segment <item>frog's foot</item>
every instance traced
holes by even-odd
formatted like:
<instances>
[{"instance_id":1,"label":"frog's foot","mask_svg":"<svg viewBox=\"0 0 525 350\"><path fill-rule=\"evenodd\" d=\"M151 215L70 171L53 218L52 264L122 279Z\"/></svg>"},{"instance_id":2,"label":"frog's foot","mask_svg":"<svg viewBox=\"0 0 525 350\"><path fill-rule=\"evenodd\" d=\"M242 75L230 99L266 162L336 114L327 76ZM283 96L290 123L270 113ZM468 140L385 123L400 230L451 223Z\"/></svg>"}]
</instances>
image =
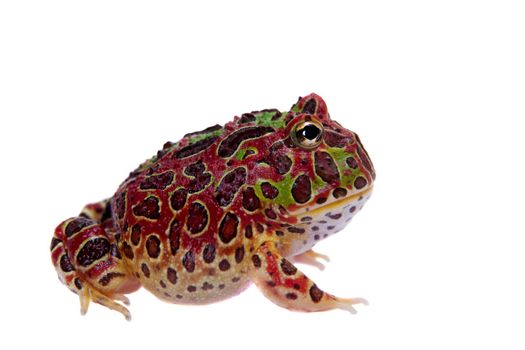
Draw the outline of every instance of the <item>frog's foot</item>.
<instances>
[{"instance_id":1,"label":"frog's foot","mask_svg":"<svg viewBox=\"0 0 525 350\"><path fill-rule=\"evenodd\" d=\"M136 277L127 271L112 235L107 233L105 227L85 215L66 220L57 227L51 243L51 252L52 260L59 278L70 290L79 295L82 315L87 312L90 301L103 305L124 315L129 320L131 316L128 310L118 302L128 305L130 300L123 294L133 292L139 288L140 284Z\"/></svg>"},{"instance_id":2,"label":"frog's foot","mask_svg":"<svg viewBox=\"0 0 525 350\"><path fill-rule=\"evenodd\" d=\"M127 308L116 302L119 301L129 306L129 300L126 296L118 294L113 295L111 298L103 294L87 284L84 284L84 288L78 294L80 298L81 310L81 314L84 315L86 314L91 300L97 303L107 307L112 310L119 312L129 321L131 320L131 314Z\"/></svg>"},{"instance_id":3,"label":"frog's foot","mask_svg":"<svg viewBox=\"0 0 525 350\"><path fill-rule=\"evenodd\" d=\"M317 268L321 271L325 269L325 265L317 259L321 259L325 261L325 262L329 262L330 260L328 256L323 254L318 253L310 249L311 250L309 250L298 255L292 257L291 259L293 262L300 263L312 266Z\"/></svg>"},{"instance_id":4,"label":"frog's foot","mask_svg":"<svg viewBox=\"0 0 525 350\"><path fill-rule=\"evenodd\" d=\"M300 271L290 262L279 254L273 243L265 242L255 251L251 257L252 265L249 272L251 277L254 282L266 297L276 304L285 308L298 311L322 311L334 309L340 309L355 313L356 311L353 306L357 304L367 304L366 300L361 298L339 298L323 291L311 280Z\"/></svg>"}]
</instances>

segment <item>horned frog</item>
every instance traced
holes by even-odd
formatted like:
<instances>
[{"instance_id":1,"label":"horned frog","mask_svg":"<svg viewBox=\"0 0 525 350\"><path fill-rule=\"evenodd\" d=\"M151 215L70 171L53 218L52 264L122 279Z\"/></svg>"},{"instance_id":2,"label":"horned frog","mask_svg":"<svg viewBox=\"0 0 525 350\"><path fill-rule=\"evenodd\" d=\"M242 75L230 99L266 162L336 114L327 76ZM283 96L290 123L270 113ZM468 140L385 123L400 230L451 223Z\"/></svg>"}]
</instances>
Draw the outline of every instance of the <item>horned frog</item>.
<instances>
[{"instance_id":1,"label":"horned frog","mask_svg":"<svg viewBox=\"0 0 525 350\"><path fill-rule=\"evenodd\" d=\"M51 256L60 280L80 297L81 313L86 314L90 300L120 312L128 319L132 317L123 304L130 304L125 295L143 287L165 301L184 304L204 304L218 301L238 294L253 282L275 304L297 311L323 311L337 308L355 312L353 305L367 302L360 298L339 298L323 291L292 263L297 262L324 267L318 259L327 257L311 250L316 243L343 229L370 196L375 175L373 166L357 135L330 118L325 102L315 93L302 98L287 112L269 109L244 114L223 126L216 125L201 131L187 134L177 143L167 142L157 154L134 170L111 198L85 206L79 216L65 220L56 228L51 244Z\"/></svg>"}]
</instances>

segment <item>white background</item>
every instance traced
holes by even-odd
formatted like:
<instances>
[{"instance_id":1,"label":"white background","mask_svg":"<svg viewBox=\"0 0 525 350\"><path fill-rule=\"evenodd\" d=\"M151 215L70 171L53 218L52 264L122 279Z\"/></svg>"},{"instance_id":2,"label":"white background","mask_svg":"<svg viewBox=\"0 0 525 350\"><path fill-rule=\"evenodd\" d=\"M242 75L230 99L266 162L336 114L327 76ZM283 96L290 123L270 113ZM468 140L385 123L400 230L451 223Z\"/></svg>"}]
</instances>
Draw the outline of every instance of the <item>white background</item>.
<instances>
[{"instance_id":1,"label":"white background","mask_svg":"<svg viewBox=\"0 0 525 350\"><path fill-rule=\"evenodd\" d=\"M278 349L463 349L468 348L521 349L525 347L524 131L525 102L525 13L519 1L443 1L251 2L210 1L178 6L172 2L102 1L3 1L0 6L1 228L0 349L34 346L57 349L131 348L166 349L231 348ZM273 305L253 287L238 297L210 306L184 306L165 304L143 290L131 295L133 322L125 322L121 315L94 304L84 318L80 317L77 297L58 282L47 251L54 228L61 220L76 214L85 203L110 196L129 171L156 152L166 140L176 141L185 133L226 122L245 111L273 107L286 111L300 96L314 91L325 98L333 118L360 135L379 173L373 197L348 228L316 247L333 258L324 272L303 268L324 289L340 296L364 296L371 302L354 316L342 311L306 314L290 312Z\"/></svg>"}]
</instances>

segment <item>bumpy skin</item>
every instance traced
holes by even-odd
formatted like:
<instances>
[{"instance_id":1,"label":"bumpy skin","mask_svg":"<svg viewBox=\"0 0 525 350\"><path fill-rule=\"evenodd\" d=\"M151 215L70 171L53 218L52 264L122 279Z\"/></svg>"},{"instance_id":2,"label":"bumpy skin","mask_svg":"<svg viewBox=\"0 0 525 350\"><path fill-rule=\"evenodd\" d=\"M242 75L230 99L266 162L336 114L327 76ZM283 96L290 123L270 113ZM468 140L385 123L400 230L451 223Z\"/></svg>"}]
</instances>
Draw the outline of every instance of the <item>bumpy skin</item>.
<instances>
[{"instance_id":1,"label":"bumpy skin","mask_svg":"<svg viewBox=\"0 0 525 350\"><path fill-rule=\"evenodd\" d=\"M292 261L324 266L316 259L325 257L310 250L315 243L342 229L361 208L370 195L375 174L372 164L357 135L330 119L325 102L318 95L312 94L298 100L289 112L282 113L273 109L243 114L222 127L218 125L187 135L177 143L167 142L157 155L134 170L110 199L86 206L80 215L62 222L56 229L51 246L52 261L62 282L80 296L82 313L86 312L90 299L123 313L129 320L129 311L117 301L127 304L126 294L136 290L142 286L163 300L175 303L202 304L213 302L235 295L254 282L271 301L292 310L316 311L340 308L354 312L352 305L365 301L359 298L341 299L324 292L293 265ZM303 144L299 132L304 124L314 122L321 131L317 144Z\"/></svg>"}]
</instances>

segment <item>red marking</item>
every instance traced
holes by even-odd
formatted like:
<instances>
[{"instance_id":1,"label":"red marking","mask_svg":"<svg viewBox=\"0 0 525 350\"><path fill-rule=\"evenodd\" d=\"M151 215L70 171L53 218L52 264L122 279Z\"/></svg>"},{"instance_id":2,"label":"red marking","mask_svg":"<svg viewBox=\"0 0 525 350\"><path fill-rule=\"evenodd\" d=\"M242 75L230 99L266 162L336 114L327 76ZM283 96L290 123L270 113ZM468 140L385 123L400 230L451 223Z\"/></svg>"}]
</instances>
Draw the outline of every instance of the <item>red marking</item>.
<instances>
[{"instance_id":1,"label":"red marking","mask_svg":"<svg viewBox=\"0 0 525 350\"><path fill-rule=\"evenodd\" d=\"M110 259L107 258L103 260L96 263L95 265L85 272L86 276L87 276L94 279L98 277L103 273L108 270L116 266L116 264L113 259L109 258Z\"/></svg>"}]
</instances>

